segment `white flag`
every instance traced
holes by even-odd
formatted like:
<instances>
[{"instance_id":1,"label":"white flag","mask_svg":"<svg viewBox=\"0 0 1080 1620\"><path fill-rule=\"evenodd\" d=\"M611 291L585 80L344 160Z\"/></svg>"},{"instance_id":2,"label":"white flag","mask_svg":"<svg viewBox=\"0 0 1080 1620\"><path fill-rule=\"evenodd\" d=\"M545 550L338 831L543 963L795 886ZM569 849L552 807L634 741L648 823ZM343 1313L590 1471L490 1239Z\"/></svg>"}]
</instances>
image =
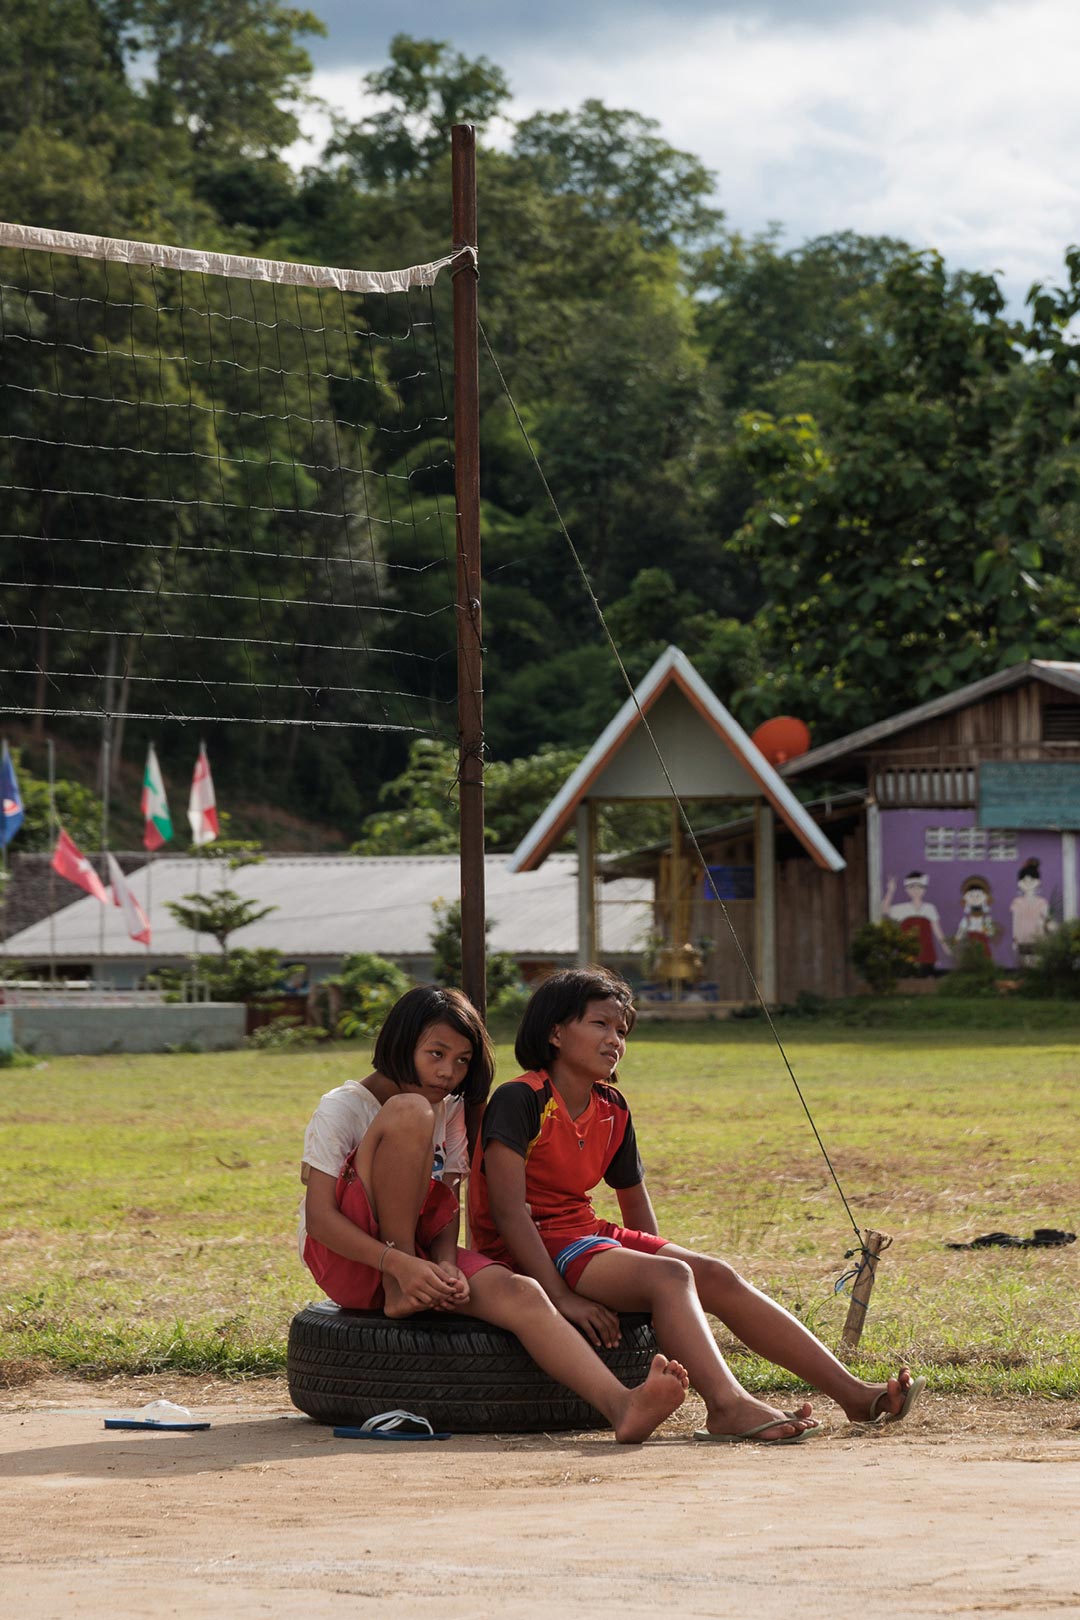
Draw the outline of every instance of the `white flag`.
<instances>
[{"instance_id":1,"label":"white flag","mask_svg":"<svg viewBox=\"0 0 1080 1620\"><path fill-rule=\"evenodd\" d=\"M149 920L133 894L118 863L109 852L106 857L112 903L122 911L130 938L149 946L151 935Z\"/></svg>"},{"instance_id":2,"label":"white flag","mask_svg":"<svg viewBox=\"0 0 1080 1620\"><path fill-rule=\"evenodd\" d=\"M192 841L197 847L216 840L219 834L219 828L214 789L205 744L201 744L192 780L188 808L188 816L192 830Z\"/></svg>"}]
</instances>

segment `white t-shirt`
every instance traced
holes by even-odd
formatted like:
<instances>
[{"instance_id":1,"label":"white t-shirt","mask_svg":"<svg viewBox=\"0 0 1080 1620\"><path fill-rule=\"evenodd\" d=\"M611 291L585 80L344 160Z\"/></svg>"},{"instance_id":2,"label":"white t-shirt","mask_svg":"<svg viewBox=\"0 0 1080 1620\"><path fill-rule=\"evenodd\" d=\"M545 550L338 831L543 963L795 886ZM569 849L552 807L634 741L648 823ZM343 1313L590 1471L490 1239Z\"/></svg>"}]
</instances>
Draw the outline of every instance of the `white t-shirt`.
<instances>
[{"instance_id":1,"label":"white t-shirt","mask_svg":"<svg viewBox=\"0 0 1080 1620\"><path fill-rule=\"evenodd\" d=\"M380 1111L380 1103L362 1082L351 1080L323 1095L306 1129L304 1138L303 1163L336 1179L348 1157L360 1143ZM441 1181L448 1177L466 1175L469 1165L464 1106L460 1097L452 1097L436 1105L432 1139L433 1157L432 1178ZM302 1259L306 1237L305 1202L302 1198L299 1215L299 1248Z\"/></svg>"}]
</instances>

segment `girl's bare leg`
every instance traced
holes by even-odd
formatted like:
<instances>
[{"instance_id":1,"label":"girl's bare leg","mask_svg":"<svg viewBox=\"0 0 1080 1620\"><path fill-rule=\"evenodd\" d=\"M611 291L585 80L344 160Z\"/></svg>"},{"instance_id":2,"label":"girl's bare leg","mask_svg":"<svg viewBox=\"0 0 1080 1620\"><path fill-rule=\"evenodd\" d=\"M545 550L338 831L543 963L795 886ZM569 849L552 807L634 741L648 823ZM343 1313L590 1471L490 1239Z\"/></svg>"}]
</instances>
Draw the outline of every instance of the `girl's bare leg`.
<instances>
[{"instance_id":1,"label":"girl's bare leg","mask_svg":"<svg viewBox=\"0 0 1080 1620\"><path fill-rule=\"evenodd\" d=\"M416 1255L415 1235L420 1213L431 1182L433 1110L421 1096L407 1094L388 1099L359 1145L355 1163L357 1174L364 1186L382 1238L403 1253ZM386 1315L402 1314L401 1292L391 1276L383 1274Z\"/></svg>"},{"instance_id":2,"label":"girl's bare leg","mask_svg":"<svg viewBox=\"0 0 1080 1620\"><path fill-rule=\"evenodd\" d=\"M868 1419L874 1401L882 1396L876 1414L899 1412L912 1377L906 1366L886 1385L867 1382L856 1377L793 1315L751 1285L726 1263L670 1244L661 1251L661 1256L678 1258L691 1268L702 1308L719 1318L750 1350L783 1367L836 1401L851 1421Z\"/></svg>"},{"instance_id":3,"label":"girl's bare leg","mask_svg":"<svg viewBox=\"0 0 1080 1620\"><path fill-rule=\"evenodd\" d=\"M657 1338L666 1353L677 1353L707 1408L707 1427L715 1433L743 1434L775 1418L775 1425L759 1437L764 1440L791 1438L813 1424L809 1402L802 1405L794 1419L747 1392L731 1372L715 1341L699 1300L693 1272L683 1258L671 1258L668 1249L654 1256L623 1249L599 1250L583 1272L576 1291L615 1310L642 1310L651 1313Z\"/></svg>"},{"instance_id":4,"label":"girl's bare leg","mask_svg":"<svg viewBox=\"0 0 1080 1620\"><path fill-rule=\"evenodd\" d=\"M574 1391L609 1418L618 1441L632 1444L643 1440L683 1402L688 1382L686 1370L678 1363L656 1355L644 1383L632 1390L621 1384L579 1332L559 1314L538 1284L531 1279L514 1275L501 1266L490 1266L470 1278L470 1303L458 1310L512 1331L542 1370Z\"/></svg>"}]
</instances>

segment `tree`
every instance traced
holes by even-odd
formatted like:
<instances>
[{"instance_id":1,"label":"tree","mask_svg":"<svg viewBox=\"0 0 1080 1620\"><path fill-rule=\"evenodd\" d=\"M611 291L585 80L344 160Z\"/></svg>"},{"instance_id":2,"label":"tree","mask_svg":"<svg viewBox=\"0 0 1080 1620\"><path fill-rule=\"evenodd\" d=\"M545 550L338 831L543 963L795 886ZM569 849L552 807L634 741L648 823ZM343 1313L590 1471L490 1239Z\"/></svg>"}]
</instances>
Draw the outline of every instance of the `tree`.
<instances>
[{"instance_id":1,"label":"tree","mask_svg":"<svg viewBox=\"0 0 1080 1620\"><path fill-rule=\"evenodd\" d=\"M728 406L741 410L753 405L779 408L768 396L793 374L804 390L821 389L848 360L856 342L879 323L882 285L890 268L911 253L906 243L889 237L866 237L850 232L815 238L791 250L780 247L778 226L748 239L736 231L698 256L693 283L698 296L698 328ZM793 411L814 408L805 396L788 407Z\"/></svg>"},{"instance_id":2,"label":"tree","mask_svg":"<svg viewBox=\"0 0 1080 1620\"><path fill-rule=\"evenodd\" d=\"M707 203L716 191L716 176L694 155L672 147L658 135L659 123L632 110L611 108L591 97L575 112L537 113L516 126L512 151L529 167L544 191L578 198L597 220L635 224L649 249L697 239L715 232L723 215Z\"/></svg>"},{"instance_id":3,"label":"tree","mask_svg":"<svg viewBox=\"0 0 1080 1620\"><path fill-rule=\"evenodd\" d=\"M453 744L420 738L412 744L407 768L383 787L379 796L386 801L400 801L402 807L378 812L364 820L361 838L352 847L352 853L363 855L456 853L459 836L456 794L457 751ZM545 747L535 755L511 761L489 761L485 768L485 836L488 846L497 850L512 850L553 797L580 759L579 750Z\"/></svg>"},{"instance_id":4,"label":"tree","mask_svg":"<svg viewBox=\"0 0 1080 1620\"><path fill-rule=\"evenodd\" d=\"M296 42L299 35L325 35L325 26L314 13L267 0L128 0L130 20L125 40L128 51L138 55L145 71L145 99L152 122L187 133L194 150L216 157L241 152L264 156L279 152L300 134L296 106L303 100L312 66L308 53Z\"/></svg>"},{"instance_id":5,"label":"tree","mask_svg":"<svg viewBox=\"0 0 1080 1620\"><path fill-rule=\"evenodd\" d=\"M277 905L260 906L256 901L244 898L226 884L226 872L234 872L263 862L264 857L257 841L226 838L194 849L196 857L209 863L217 863L222 871L218 888L207 896L197 892L185 894L178 902L167 902L166 906L180 926L215 938L224 957L229 957L228 940L231 935L279 909Z\"/></svg>"},{"instance_id":6,"label":"tree","mask_svg":"<svg viewBox=\"0 0 1080 1620\"><path fill-rule=\"evenodd\" d=\"M1080 655L1080 585L1075 546L1080 495L1080 463L1072 447L1078 424L1080 349L1066 334L1080 303L1080 251L1068 255L1069 286L1053 293L1032 289L1028 326L1008 322L999 288L991 276L948 277L938 254L916 255L892 267L884 281L883 332L854 346L839 411L827 442L808 415L780 420L755 412L742 423L742 452L757 491L740 540L758 567L768 601L757 619L766 652L775 660L776 674L762 679L758 693L766 713L787 707L837 733L1029 657Z\"/></svg>"},{"instance_id":7,"label":"tree","mask_svg":"<svg viewBox=\"0 0 1080 1620\"><path fill-rule=\"evenodd\" d=\"M509 87L502 72L483 56L471 61L444 42L398 34L390 42L390 62L386 67L366 75L363 82L370 96L390 103L354 125L338 118L326 156L339 161L353 180L362 187L379 189L414 179L447 159L453 124L469 121L482 131L509 97Z\"/></svg>"},{"instance_id":8,"label":"tree","mask_svg":"<svg viewBox=\"0 0 1080 1620\"><path fill-rule=\"evenodd\" d=\"M50 820L49 787L47 781L33 774L21 759L20 750L13 748L12 753L24 806L24 818L21 828L9 848L11 854L50 851L54 845L56 835ZM101 846L101 801L93 792L76 781L60 778L54 782L54 797L56 818L82 850L96 851Z\"/></svg>"},{"instance_id":9,"label":"tree","mask_svg":"<svg viewBox=\"0 0 1080 1620\"><path fill-rule=\"evenodd\" d=\"M245 899L229 887L221 887L210 895L186 893L179 902L167 902L167 908L182 928L215 937L224 958L229 955L228 940L231 935L279 909L276 905L260 906L254 901Z\"/></svg>"},{"instance_id":10,"label":"tree","mask_svg":"<svg viewBox=\"0 0 1080 1620\"><path fill-rule=\"evenodd\" d=\"M433 972L436 983L456 987L462 983L461 906L459 901L447 902L440 900L433 905L434 923L429 940L434 952ZM510 953L488 951L486 957L486 980L489 999L493 1001L504 991L519 983L520 977L516 962ZM490 934L496 920L488 918L485 924L485 935Z\"/></svg>"}]
</instances>

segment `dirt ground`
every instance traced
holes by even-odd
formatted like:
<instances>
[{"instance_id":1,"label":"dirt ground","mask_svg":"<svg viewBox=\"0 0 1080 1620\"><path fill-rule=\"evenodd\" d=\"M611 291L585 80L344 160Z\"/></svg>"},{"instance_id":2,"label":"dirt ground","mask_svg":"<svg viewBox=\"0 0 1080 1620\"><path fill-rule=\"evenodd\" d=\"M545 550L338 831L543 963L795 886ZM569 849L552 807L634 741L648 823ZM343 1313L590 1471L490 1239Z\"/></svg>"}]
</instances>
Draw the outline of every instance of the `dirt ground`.
<instances>
[{"instance_id":1,"label":"dirt ground","mask_svg":"<svg viewBox=\"0 0 1080 1620\"><path fill-rule=\"evenodd\" d=\"M283 1380L242 1385L174 1379L103 1384L41 1382L0 1394L0 1610L24 1620L144 1616L321 1617L351 1612L400 1620L500 1617L726 1617L751 1620L889 1620L893 1617L1080 1615L1080 1408L1066 1403L981 1403L925 1397L904 1425L881 1431L846 1424L828 1402L819 1403L826 1433L796 1448L701 1447L688 1437L701 1408L689 1402L659 1437L638 1448L619 1448L605 1434L458 1438L428 1445L342 1441L291 1409ZM102 1420L162 1395L212 1419L210 1431L186 1435L104 1431Z\"/></svg>"}]
</instances>

